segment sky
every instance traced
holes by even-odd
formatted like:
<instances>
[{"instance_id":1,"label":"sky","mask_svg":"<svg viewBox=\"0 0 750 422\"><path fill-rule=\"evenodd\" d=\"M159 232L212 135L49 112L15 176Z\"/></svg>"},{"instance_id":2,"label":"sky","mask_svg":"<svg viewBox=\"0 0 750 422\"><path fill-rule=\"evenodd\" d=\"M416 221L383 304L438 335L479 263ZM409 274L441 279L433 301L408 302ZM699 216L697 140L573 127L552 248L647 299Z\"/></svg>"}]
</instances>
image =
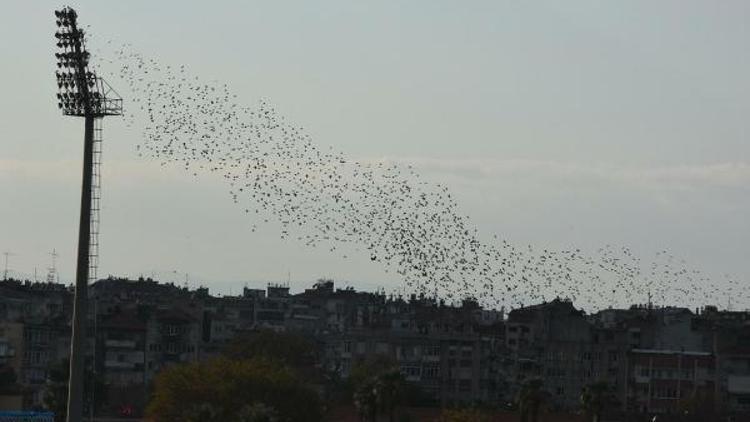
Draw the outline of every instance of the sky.
<instances>
[{"instance_id":1,"label":"sky","mask_svg":"<svg viewBox=\"0 0 750 422\"><path fill-rule=\"evenodd\" d=\"M447 185L482 236L498 234L518 244L594 249L606 244L627 246L645 257L664 249L710 275L728 274L749 281L750 144L748 137L750 102L750 3L743 1L710 2L693 0L608 2L594 1L399 1L361 2L343 1L135 1L69 1L93 35L89 43L93 53L106 55L106 40L131 43L134 50L174 65L184 64L203 79L225 83L249 106L267 99L292 123L303 126L319 146L330 146L357 160L390 160L415 166L425 179ZM279 238L277 225L264 224L253 234L242 210L233 204L221 180L188 177L185 173L136 156L141 134L114 117L104 121L103 206L101 214L101 275L156 276L163 280L207 286L217 293L236 293L245 285L261 287L267 282L288 282L299 289L324 276L361 289L399 286L399 280L362 254L349 253L347 259ZM3 8L7 18L0 28L4 101L0 102L0 250L8 253L10 274L44 277L54 248L61 280L70 282L74 275L79 211L83 121L61 116L55 102L54 10L62 5L55 2L13 0Z\"/></svg>"}]
</instances>

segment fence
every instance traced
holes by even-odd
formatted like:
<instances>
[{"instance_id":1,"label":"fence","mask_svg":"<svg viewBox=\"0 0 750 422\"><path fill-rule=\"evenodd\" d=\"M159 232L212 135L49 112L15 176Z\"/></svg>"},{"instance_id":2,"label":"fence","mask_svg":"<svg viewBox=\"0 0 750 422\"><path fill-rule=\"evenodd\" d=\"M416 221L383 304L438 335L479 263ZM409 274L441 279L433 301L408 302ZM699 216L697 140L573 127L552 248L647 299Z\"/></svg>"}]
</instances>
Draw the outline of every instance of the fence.
<instances>
[{"instance_id":1,"label":"fence","mask_svg":"<svg viewBox=\"0 0 750 422\"><path fill-rule=\"evenodd\" d=\"M50 412L38 412L16 411L0 411L0 422L54 422L54 413Z\"/></svg>"}]
</instances>

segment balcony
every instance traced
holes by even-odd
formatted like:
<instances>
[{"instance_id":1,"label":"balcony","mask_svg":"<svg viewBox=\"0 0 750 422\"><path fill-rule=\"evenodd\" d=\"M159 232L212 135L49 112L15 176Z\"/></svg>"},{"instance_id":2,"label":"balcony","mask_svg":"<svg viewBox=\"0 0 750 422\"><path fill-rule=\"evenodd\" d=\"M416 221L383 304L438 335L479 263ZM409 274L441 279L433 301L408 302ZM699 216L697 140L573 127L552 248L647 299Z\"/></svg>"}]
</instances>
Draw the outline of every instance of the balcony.
<instances>
[{"instance_id":1,"label":"balcony","mask_svg":"<svg viewBox=\"0 0 750 422\"><path fill-rule=\"evenodd\" d=\"M6 359L15 357L16 353L14 348L3 344L0 344L0 359Z\"/></svg>"},{"instance_id":2,"label":"balcony","mask_svg":"<svg viewBox=\"0 0 750 422\"><path fill-rule=\"evenodd\" d=\"M750 394L750 375L729 375L727 380L728 388L728 392L732 394Z\"/></svg>"},{"instance_id":3,"label":"balcony","mask_svg":"<svg viewBox=\"0 0 750 422\"><path fill-rule=\"evenodd\" d=\"M105 368L110 369L135 369L135 363L133 362L108 361L107 361L105 361Z\"/></svg>"},{"instance_id":4,"label":"balcony","mask_svg":"<svg viewBox=\"0 0 750 422\"><path fill-rule=\"evenodd\" d=\"M136 342L132 340L105 340L105 347L110 348L115 348L134 349L136 346Z\"/></svg>"}]
</instances>

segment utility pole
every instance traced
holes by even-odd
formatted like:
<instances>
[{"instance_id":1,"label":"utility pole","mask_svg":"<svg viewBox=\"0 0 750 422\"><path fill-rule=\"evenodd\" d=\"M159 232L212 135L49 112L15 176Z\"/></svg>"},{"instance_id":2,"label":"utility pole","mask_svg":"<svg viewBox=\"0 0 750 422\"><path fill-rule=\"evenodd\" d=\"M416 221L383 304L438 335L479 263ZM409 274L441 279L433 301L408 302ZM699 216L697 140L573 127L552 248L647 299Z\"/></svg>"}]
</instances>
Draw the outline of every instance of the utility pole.
<instances>
[{"instance_id":1,"label":"utility pole","mask_svg":"<svg viewBox=\"0 0 750 422\"><path fill-rule=\"evenodd\" d=\"M100 121L105 116L122 115L122 100L106 82L88 70L90 53L86 50L84 32L78 27L77 14L72 8L67 7L55 12L56 23L59 29L55 34L59 51L55 55L58 60L56 76L59 90L57 95L59 107L65 116L84 117L84 145L77 263L73 312L67 418L67 422L81 422L83 414L83 394L85 358L84 349L87 315L87 289L91 267L91 253L92 245L96 250L98 243L92 236L92 225L96 235L99 218L92 218L92 202L97 203L94 212L98 211L98 192L93 183L95 168L97 163L95 134L101 136L101 130L95 131L95 120Z\"/></svg>"}]
</instances>

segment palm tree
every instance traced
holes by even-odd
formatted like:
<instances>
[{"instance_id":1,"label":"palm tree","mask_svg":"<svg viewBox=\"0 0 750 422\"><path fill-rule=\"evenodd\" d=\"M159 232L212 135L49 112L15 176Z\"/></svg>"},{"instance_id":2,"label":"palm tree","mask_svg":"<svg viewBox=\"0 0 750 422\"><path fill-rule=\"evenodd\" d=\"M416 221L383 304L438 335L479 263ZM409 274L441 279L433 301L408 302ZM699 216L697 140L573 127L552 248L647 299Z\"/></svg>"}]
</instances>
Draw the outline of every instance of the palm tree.
<instances>
[{"instance_id":1,"label":"palm tree","mask_svg":"<svg viewBox=\"0 0 750 422\"><path fill-rule=\"evenodd\" d=\"M544 399L543 384L541 379L537 378L532 378L523 383L519 396L519 409L521 418L521 422L538 422L539 418L539 413Z\"/></svg>"},{"instance_id":2,"label":"palm tree","mask_svg":"<svg viewBox=\"0 0 750 422\"><path fill-rule=\"evenodd\" d=\"M592 417L592 422L599 422L601 419L603 411L613 404L614 398L606 381L599 381L584 387L583 391L580 398L581 404L585 412Z\"/></svg>"},{"instance_id":3,"label":"palm tree","mask_svg":"<svg viewBox=\"0 0 750 422\"><path fill-rule=\"evenodd\" d=\"M379 392L380 400L379 400L384 411L388 416L390 422L395 422L395 411L402 399L405 379L398 369L393 369L377 377L380 385Z\"/></svg>"},{"instance_id":4,"label":"palm tree","mask_svg":"<svg viewBox=\"0 0 750 422\"><path fill-rule=\"evenodd\" d=\"M374 422L377 420L378 408L378 402L377 398L378 392L378 387L373 379L368 379L360 384L354 394L354 403L359 415L361 421L366 422Z\"/></svg>"},{"instance_id":5,"label":"palm tree","mask_svg":"<svg viewBox=\"0 0 750 422\"><path fill-rule=\"evenodd\" d=\"M260 402L255 402L242 408L239 413L238 418L238 422L279 422L279 418L277 412L272 407Z\"/></svg>"},{"instance_id":6,"label":"palm tree","mask_svg":"<svg viewBox=\"0 0 750 422\"><path fill-rule=\"evenodd\" d=\"M374 422L378 420L380 415L387 415L389 422L395 422L395 412L402 399L404 383L403 375L396 369L392 369L388 371L369 378L361 383L354 396L355 405L359 412L361 420L370 422Z\"/></svg>"}]
</instances>

